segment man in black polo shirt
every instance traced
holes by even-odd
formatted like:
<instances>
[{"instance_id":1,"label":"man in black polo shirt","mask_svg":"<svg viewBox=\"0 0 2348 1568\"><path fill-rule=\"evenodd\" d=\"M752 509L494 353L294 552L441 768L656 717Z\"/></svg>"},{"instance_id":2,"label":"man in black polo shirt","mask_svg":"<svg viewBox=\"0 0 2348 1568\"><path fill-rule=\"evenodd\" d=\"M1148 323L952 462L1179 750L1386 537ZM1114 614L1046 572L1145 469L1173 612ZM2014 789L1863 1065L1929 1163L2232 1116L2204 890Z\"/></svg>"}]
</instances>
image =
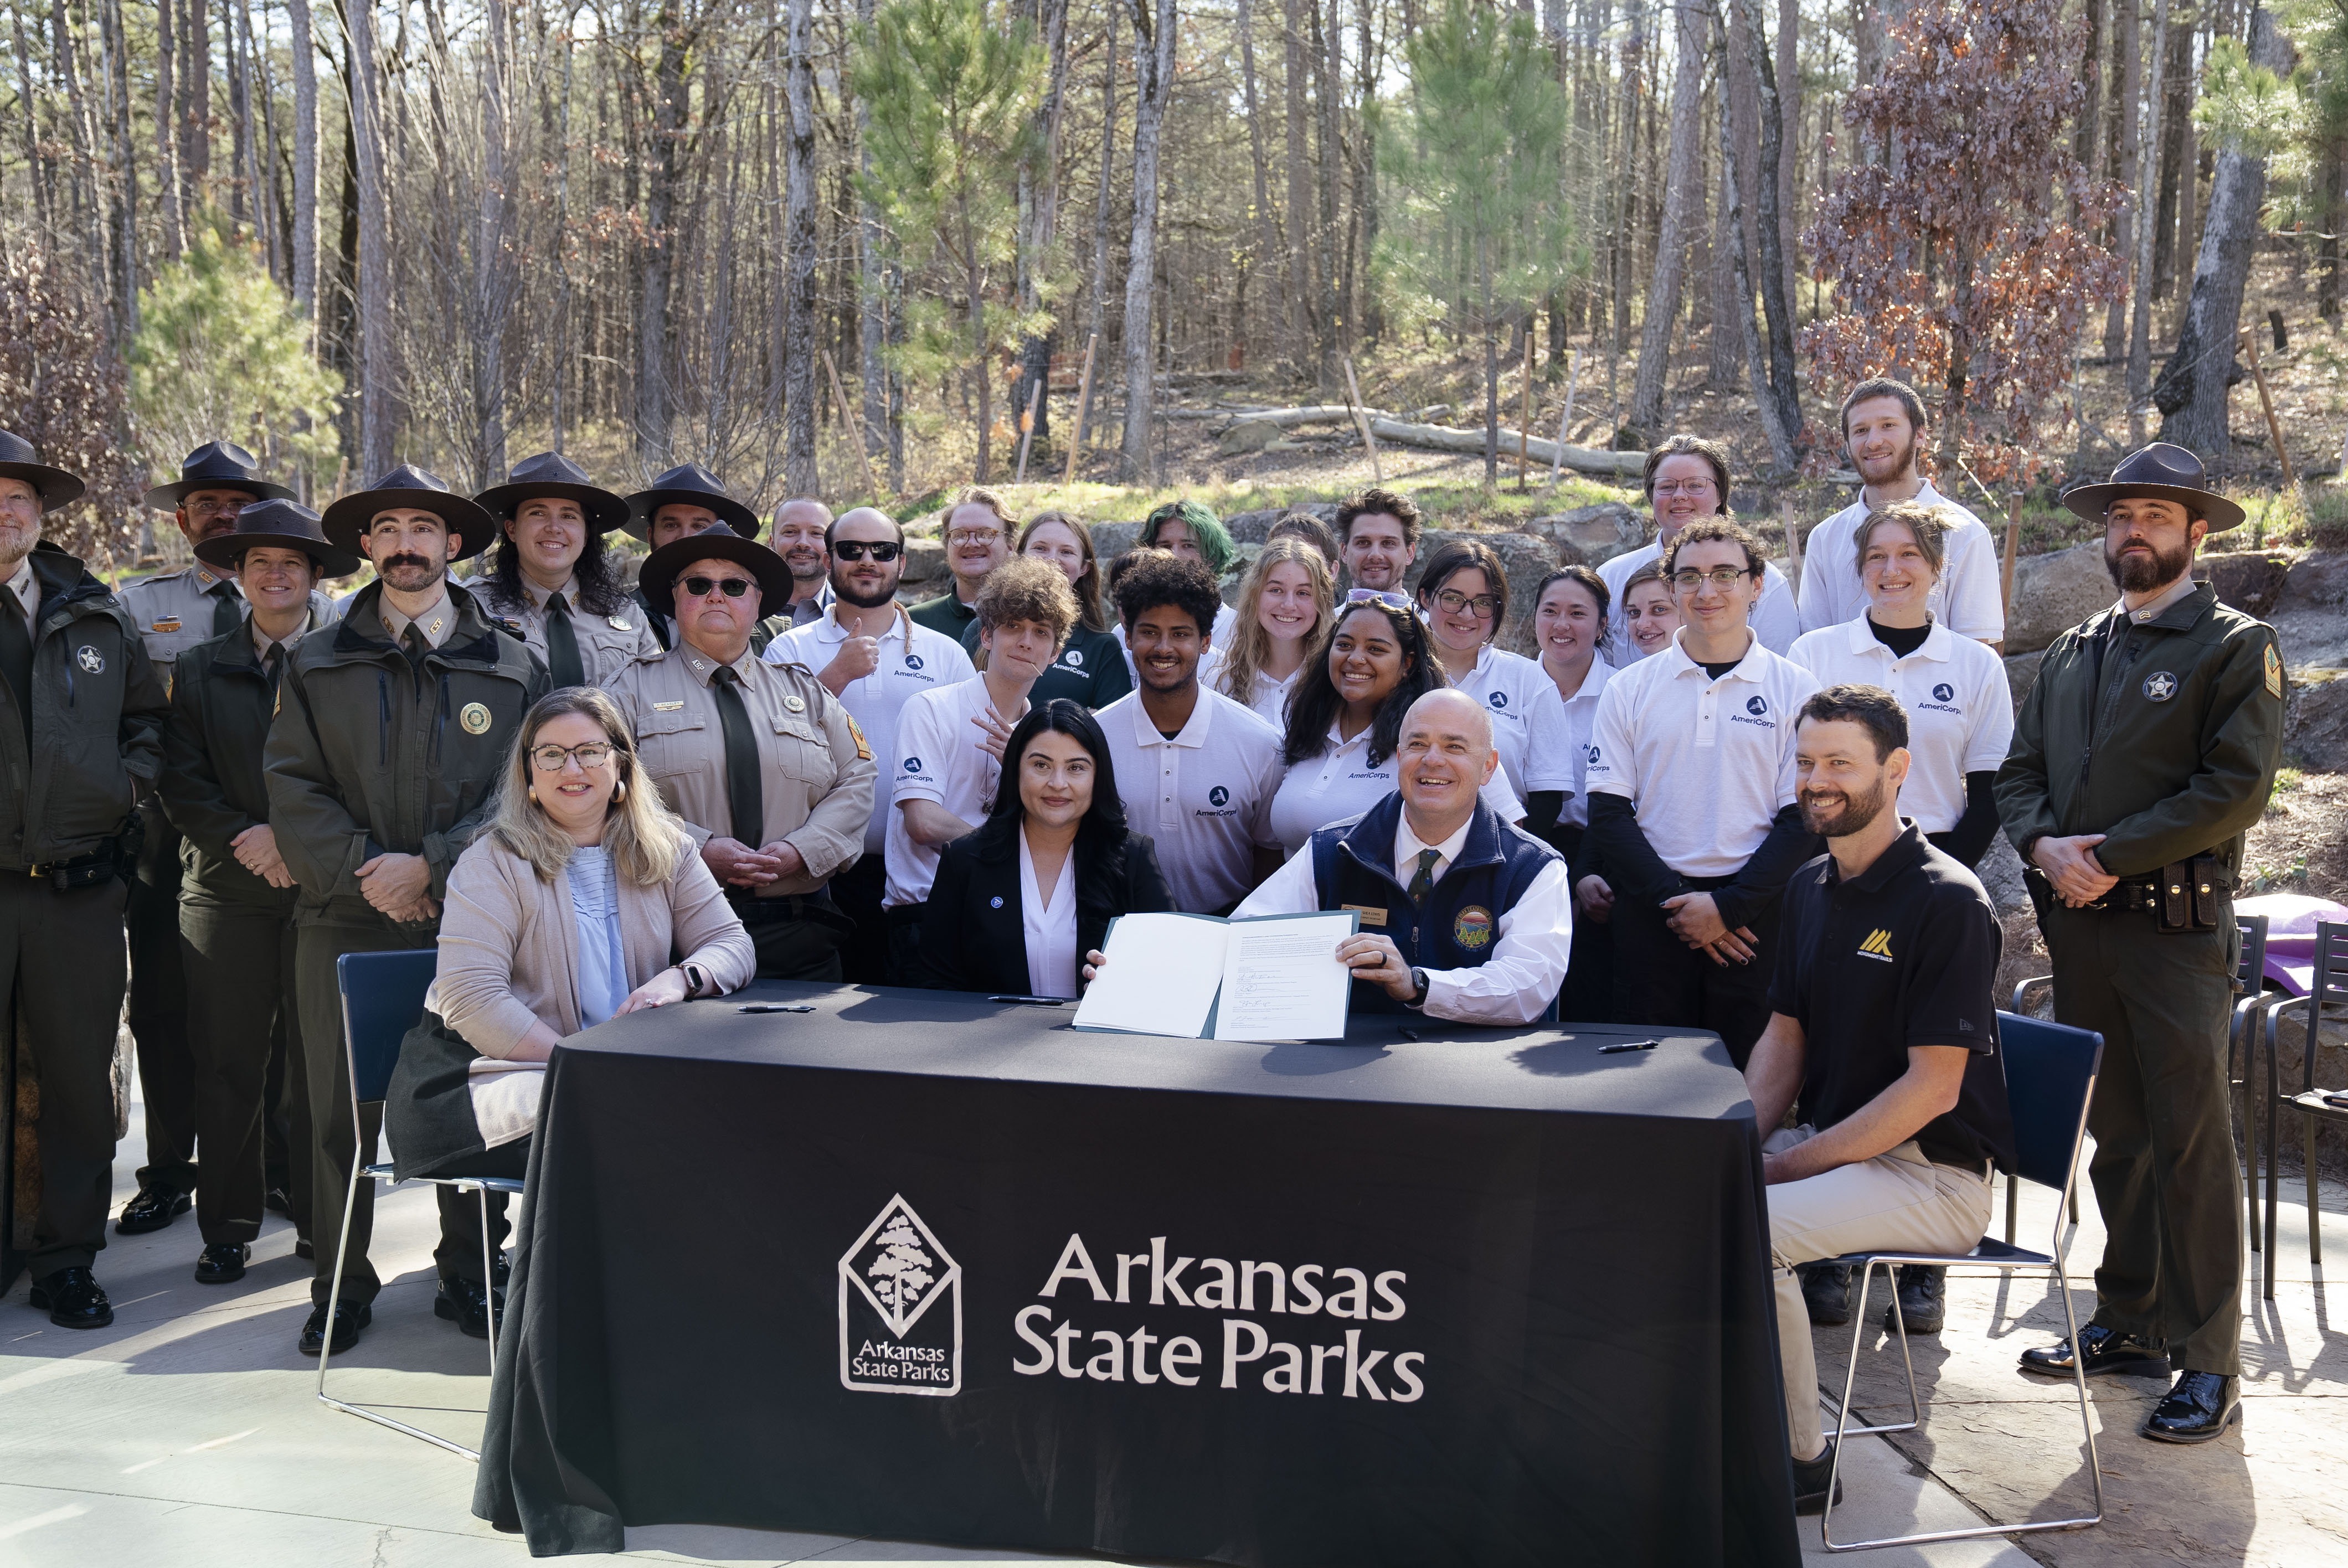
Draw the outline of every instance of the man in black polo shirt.
<instances>
[{"instance_id":1,"label":"man in black polo shirt","mask_svg":"<svg viewBox=\"0 0 2348 1568\"><path fill-rule=\"evenodd\" d=\"M1796 787L1807 824L1828 841L1828 854L1805 865L1787 884L1769 1021L1745 1071L1758 1124L1776 1129L1798 1099L1803 1124L1771 1133L1764 1144L1780 1348L1798 1513L1822 1510L1832 1455L1822 1434L1814 1353L1796 1266L1862 1249L1966 1253L1983 1235L1992 1214L1991 1163L2012 1165L2012 1125L1996 1051L1993 981L2002 939L1987 895L1972 873L1896 815L1896 794L1909 770L1907 715L1890 693L1873 686L1841 684L1813 694L1799 711L1796 739Z\"/></svg>"}]
</instances>

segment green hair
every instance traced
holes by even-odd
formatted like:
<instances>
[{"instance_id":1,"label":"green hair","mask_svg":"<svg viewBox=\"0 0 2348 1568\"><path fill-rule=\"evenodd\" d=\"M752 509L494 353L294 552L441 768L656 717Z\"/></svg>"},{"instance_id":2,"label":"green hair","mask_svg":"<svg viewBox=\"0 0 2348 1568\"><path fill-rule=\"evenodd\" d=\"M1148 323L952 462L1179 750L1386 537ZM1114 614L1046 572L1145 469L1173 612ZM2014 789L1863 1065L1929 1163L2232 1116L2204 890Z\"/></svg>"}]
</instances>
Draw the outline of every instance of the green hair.
<instances>
[{"instance_id":1,"label":"green hair","mask_svg":"<svg viewBox=\"0 0 2348 1568\"><path fill-rule=\"evenodd\" d=\"M1143 523L1139 543L1152 545L1162 522L1178 518L1186 524L1206 564L1219 579L1229 570L1239 552L1235 542L1217 515L1203 504L1186 499L1164 504L1151 511Z\"/></svg>"}]
</instances>

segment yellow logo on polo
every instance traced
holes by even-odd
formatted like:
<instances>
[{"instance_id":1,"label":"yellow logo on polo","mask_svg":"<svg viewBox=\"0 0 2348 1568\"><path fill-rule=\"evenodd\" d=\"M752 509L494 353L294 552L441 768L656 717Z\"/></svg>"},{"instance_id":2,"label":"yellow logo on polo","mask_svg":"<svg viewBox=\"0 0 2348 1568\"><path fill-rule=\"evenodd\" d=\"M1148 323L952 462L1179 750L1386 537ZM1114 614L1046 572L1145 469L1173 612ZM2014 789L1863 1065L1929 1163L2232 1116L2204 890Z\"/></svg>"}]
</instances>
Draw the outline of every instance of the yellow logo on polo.
<instances>
[{"instance_id":1,"label":"yellow logo on polo","mask_svg":"<svg viewBox=\"0 0 2348 1568\"><path fill-rule=\"evenodd\" d=\"M492 717L485 704L477 702L466 704L459 713L460 723L468 733L479 735L488 733L492 723Z\"/></svg>"},{"instance_id":2,"label":"yellow logo on polo","mask_svg":"<svg viewBox=\"0 0 2348 1568\"><path fill-rule=\"evenodd\" d=\"M1864 956L1888 962L1894 960L1890 946L1890 935L1887 929L1879 928L1870 932L1858 949L1859 956Z\"/></svg>"}]
</instances>

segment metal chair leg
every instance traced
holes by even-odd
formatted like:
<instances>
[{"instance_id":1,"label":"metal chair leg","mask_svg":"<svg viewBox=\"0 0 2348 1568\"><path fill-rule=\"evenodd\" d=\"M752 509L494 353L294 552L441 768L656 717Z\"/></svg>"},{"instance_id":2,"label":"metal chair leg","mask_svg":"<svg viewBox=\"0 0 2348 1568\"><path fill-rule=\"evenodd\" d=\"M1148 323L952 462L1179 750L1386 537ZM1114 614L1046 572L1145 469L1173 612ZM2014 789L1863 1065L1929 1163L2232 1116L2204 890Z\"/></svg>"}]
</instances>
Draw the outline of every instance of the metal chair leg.
<instances>
[{"instance_id":1,"label":"metal chair leg","mask_svg":"<svg viewBox=\"0 0 2348 1568\"><path fill-rule=\"evenodd\" d=\"M496 1372L498 1322L489 1199L489 1192L486 1184L476 1188L480 1205L486 1310L488 1322L490 1372L493 1379Z\"/></svg>"},{"instance_id":2,"label":"metal chair leg","mask_svg":"<svg viewBox=\"0 0 2348 1568\"><path fill-rule=\"evenodd\" d=\"M2015 1245L2018 1203L2018 1176L2010 1173L2006 1178L2004 1241L2009 1245Z\"/></svg>"},{"instance_id":3,"label":"metal chair leg","mask_svg":"<svg viewBox=\"0 0 2348 1568\"><path fill-rule=\"evenodd\" d=\"M2268 1017L2268 1112L2265 1122L2265 1146L2264 1300L2275 1299L2276 1253L2276 1224L2279 1203L2280 1149L2282 1112L2280 1092L2279 1050L2274 1036L2282 1009L2279 1008Z\"/></svg>"},{"instance_id":4,"label":"metal chair leg","mask_svg":"<svg viewBox=\"0 0 2348 1568\"><path fill-rule=\"evenodd\" d=\"M2322 1263L2316 1153L2316 1124L2313 1117L2303 1114L2301 1118L2303 1147L2303 1176L2309 1226L2309 1254L2312 1266Z\"/></svg>"}]
</instances>

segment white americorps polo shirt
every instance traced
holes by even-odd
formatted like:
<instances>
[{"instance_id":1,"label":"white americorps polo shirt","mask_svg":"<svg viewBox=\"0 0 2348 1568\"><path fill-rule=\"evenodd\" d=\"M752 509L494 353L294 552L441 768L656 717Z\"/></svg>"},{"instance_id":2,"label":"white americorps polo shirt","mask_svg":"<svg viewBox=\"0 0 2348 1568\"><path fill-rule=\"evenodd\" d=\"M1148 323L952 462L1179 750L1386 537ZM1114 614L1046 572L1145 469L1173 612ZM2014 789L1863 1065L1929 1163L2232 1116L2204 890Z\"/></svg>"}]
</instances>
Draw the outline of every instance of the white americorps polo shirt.
<instances>
[{"instance_id":1,"label":"white americorps polo shirt","mask_svg":"<svg viewBox=\"0 0 2348 1568\"><path fill-rule=\"evenodd\" d=\"M880 663L873 672L850 682L839 695L858 723L880 766L874 807L865 835L865 855L882 855L888 825L899 815L891 809L893 763L901 758L894 743L901 709L917 694L972 680L976 671L963 650L950 638L913 622L901 610L889 631L880 637ZM838 623L836 605L816 619L795 627L770 643L763 658L773 664L798 662L819 674L835 658L850 634Z\"/></svg>"},{"instance_id":2,"label":"white americorps polo shirt","mask_svg":"<svg viewBox=\"0 0 2348 1568\"><path fill-rule=\"evenodd\" d=\"M1985 641L2003 641L2004 620L1995 541L1979 518L1942 495L1927 480L1914 499L1918 505L1941 507L1950 527L1944 538L1945 566L1929 598L1933 617L1957 634ZM1870 510L1862 497L1817 526L1810 534L1805 553L1799 602L1801 630L1806 633L1842 624L1865 614L1869 602L1858 571L1855 531Z\"/></svg>"},{"instance_id":3,"label":"white americorps polo shirt","mask_svg":"<svg viewBox=\"0 0 2348 1568\"><path fill-rule=\"evenodd\" d=\"M1853 621L1807 634L1797 643L1791 659L1813 672L1821 686L1862 682L1889 690L1908 712L1912 765L1900 794L1900 810L1928 834L1948 832L1965 810L1965 774L1998 769L2009 750L2014 726L2011 690L2002 661L1983 642L1956 635L1936 620L1917 651L1901 659L1878 640L1864 615Z\"/></svg>"},{"instance_id":4,"label":"white americorps polo shirt","mask_svg":"<svg viewBox=\"0 0 2348 1568\"><path fill-rule=\"evenodd\" d=\"M891 809L886 826L884 907L926 902L936 874L941 850L913 840L898 803L915 798L936 802L968 824L979 825L991 810L1002 767L980 744L984 733L973 720L991 707L985 681L973 679L912 697L901 710L892 753L881 754L882 771L893 774ZM1024 714L1002 716L1014 723Z\"/></svg>"},{"instance_id":5,"label":"white americorps polo shirt","mask_svg":"<svg viewBox=\"0 0 2348 1568\"><path fill-rule=\"evenodd\" d=\"M1802 625L1792 585L1776 564L1765 562L1763 591L1750 612L1749 620L1766 648L1783 655L1800 633ZM1641 569L1662 559L1663 546L1659 541L1607 559L1596 569L1609 590L1608 621L1612 647L1630 649L1622 605L1622 586Z\"/></svg>"},{"instance_id":6,"label":"white americorps polo shirt","mask_svg":"<svg viewBox=\"0 0 2348 1568\"><path fill-rule=\"evenodd\" d=\"M1253 693L1239 699L1254 712L1284 734L1289 700L1303 671L1311 665L1309 658L1284 681L1260 671L1255 674ZM1226 695L1226 658L1224 646L1217 642L1201 661L1198 673L1200 683Z\"/></svg>"},{"instance_id":7,"label":"white americorps polo shirt","mask_svg":"<svg viewBox=\"0 0 2348 1568\"><path fill-rule=\"evenodd\" d=\"M1544 670L1547 697L1536 704L1526 764L1526 793L1561 790L1569 793L1557 821L1563 825L1586 827L1588 820L1586 770L1592 731L1601 697L1616 672L1601 655L1594 657L1579 690L1570 701L1561 698Z\"/></svg>"},{"instance_id":8,"label":"white americorps polo shirt","mask_svg":"<svg viewBox=\"0 0 2348 1568\"><path fill-rule=\"evenodd\" d=\"M1532 717L1542 692L1555 696L1555 684L1535 661L1487 645L1479 650L1476 665L1453 682L1455 686L1485 707L1492 723L1494 743L1510 787L1521 798L1526 792L1526 764L1531 739Z\"/></svg>"},{"instance_id":9,"label":"white americorps polo shirt","mask_svg":"<svg viewBox=\"0 0 2348 1568\"><path fill-rule=\"evenodd\" d=\"M1398 757L1391 753L1374 768L1367 761L1368 745L1375 725L1367 726L1349 741L1340 739L1334 721L1322 752L1288 768L1273 799L1270 826L1287 855L1293 856L1319 827L1360 815L1398 787ZM1526 810L1510 787L1505 771L1498 769L1478 793L1505 823L1514 824L1523 819Z\"/></svg>"},{"instance_id":10,"label":"white americorps polo shirt","mask_svg":"<svg viewBox=\"0 0 2348 1568\"><path fill-rule=\"evenodd\" d=\"M1584 776L1591 794L1610 794L1633 802L1639 825L1657 855L1682 876L1726 877L1739 871L1766 836L1776 812L1794 802L1794 716L1820 682L1807 670L1756 643L1736 666L1715 681L1684 651L1683 628L1667 649L1614 673L1600 698Z\"/></svg>"},{"instance_id":11,"label":"white americorps polo shirt","mask_svg":"<svg viewBox=\"0 0 2348 1568\"><path fill-rule=\"evenodd\" d=\"M1270 825L1270 806L1282 777L1282 736L1248 708L1201 685L1190 716L1176 737L1167 740L1151 723L1138 692L1107 705L1096 714L1108 745L1117 784L1130 829L1151 836L1178 911L1215 914L1230 907L1251 889L1254 846L1278 847Z\"/></svg>"}]
</instances>

